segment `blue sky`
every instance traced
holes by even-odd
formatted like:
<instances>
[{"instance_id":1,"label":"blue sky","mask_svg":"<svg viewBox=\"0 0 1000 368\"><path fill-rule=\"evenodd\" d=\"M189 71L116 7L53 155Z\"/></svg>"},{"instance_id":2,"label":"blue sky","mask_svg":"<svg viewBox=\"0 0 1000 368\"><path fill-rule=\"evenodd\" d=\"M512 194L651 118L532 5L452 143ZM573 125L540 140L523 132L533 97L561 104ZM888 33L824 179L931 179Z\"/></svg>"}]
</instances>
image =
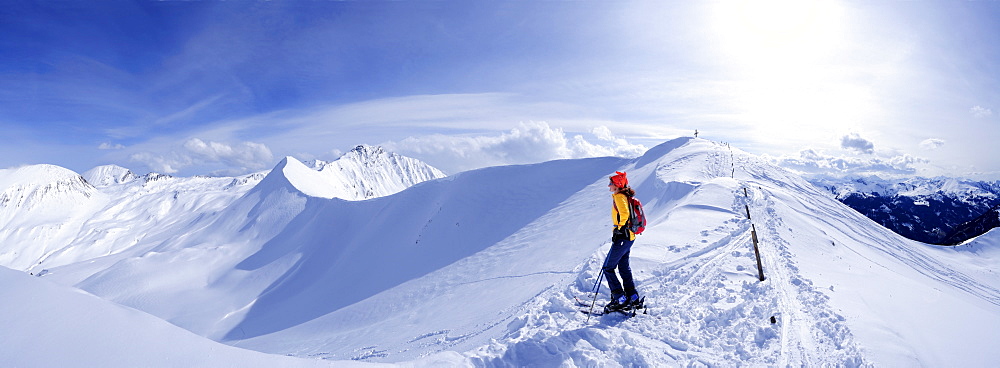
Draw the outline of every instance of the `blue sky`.
<instances>
[{"instance_id":1,"label":"blue sky","mask_svg":"<svg viewBox=\"0 0 1000 368\"><path fill-rule=\"evenodd\" d=\"M0 14L0 168L48 162L81 172L100 164L117 164L141 173L152 171L181 175L232 175L271 168L282 156L328 160L358 144L379 144L452 172L485 166L600 155L635 155L660 142L700 130L701 137L727 142L796 170L837 174L948 175L1000 180L1000 2L892 1L712 1L609 2L605 1L343 1L131 2L115 1L4 2Z\"/></svg>"}]
</instances>

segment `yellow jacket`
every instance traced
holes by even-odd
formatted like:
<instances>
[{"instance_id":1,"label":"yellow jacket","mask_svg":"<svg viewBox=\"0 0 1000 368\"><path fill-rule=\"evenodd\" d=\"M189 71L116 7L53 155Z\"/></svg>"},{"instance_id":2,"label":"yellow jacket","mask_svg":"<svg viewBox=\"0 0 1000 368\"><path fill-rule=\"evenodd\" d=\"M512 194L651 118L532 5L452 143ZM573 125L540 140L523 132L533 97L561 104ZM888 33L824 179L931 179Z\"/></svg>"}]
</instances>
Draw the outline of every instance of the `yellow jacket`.
<instances>
[{"instance_id":1,"label":"yellow jacket","mask_svg":"<svg viewBox=\"0 0 1000 368\"><path fill-rule=\"evenodd\" d=\"M630 216L629 204L628 199L624 194L618 193L614 193L613 196L612 220L615 227L621 227L626 225ZM635 240L635 234L627 230L628 232L630 240Z\"/></svg>"}]
</instances>

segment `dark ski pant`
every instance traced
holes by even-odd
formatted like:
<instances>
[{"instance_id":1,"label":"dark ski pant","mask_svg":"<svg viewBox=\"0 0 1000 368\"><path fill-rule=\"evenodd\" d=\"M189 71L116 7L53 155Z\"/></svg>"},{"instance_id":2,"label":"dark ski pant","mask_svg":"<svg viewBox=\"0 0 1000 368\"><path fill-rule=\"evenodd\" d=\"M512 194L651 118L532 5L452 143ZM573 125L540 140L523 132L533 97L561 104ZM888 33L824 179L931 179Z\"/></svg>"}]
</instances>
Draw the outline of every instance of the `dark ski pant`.
<instances>
[{"instance_id":1,"label":"dark ski pant","mask_svg":"<svg viewBox=\"0 0 1000 368\"><path fill-rule=\"evenodd\" d=\"M622 295L632 295L637 294L630 267L629 260L630 249L634 241L628 239L628 235L613 238L612 245L602 269L609 286L613 298ZM621 275L621 281L620 283L615 271L616 267Z\"/></svg>"}]
</instances>

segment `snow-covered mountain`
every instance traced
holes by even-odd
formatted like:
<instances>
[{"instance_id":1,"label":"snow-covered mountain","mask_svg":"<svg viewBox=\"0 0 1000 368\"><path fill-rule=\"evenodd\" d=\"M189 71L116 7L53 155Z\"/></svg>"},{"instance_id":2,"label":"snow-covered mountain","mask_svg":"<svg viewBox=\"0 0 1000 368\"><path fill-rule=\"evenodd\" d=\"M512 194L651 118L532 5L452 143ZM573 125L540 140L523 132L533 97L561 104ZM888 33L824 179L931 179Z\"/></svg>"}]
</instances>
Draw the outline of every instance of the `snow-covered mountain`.
<instances>
[{"instance_id":1,"label":"snow-covered mountain","mask_svg":"<svg viewBox=\"0 0 1000 368\"><path fill-rule=\"evenodd\" d=\"M51 165L35 165L0 171L0 238L3 245L0 249L0 265L21 269L27 268L43 259L59 249L58 242L62 239L75 236L93 211L107 201L105 196L78 174L67 169Z\"/></svg>"},{"instance_id":2,"label":"snow-covered mountain","mask_svg":"<svg viewBox=\"0 0 1000 368\"><path fill-rule=\"evenodd\" d=\"M210 220L257 185L269 172L265 172L236 177L203 177L181 178L154 173L140 177L129 170L115 165L99 166L81 175L54 165L36 165L0 171L0 265L37 273L49 268L117 254L132 249L122 257L141 255L190 230L190 226ZM295 176L309 196L355 200L390 195L419 182L445 176L440 171L417 160L387 152L379 147L359 146L337 160L325 164L317 170L310 170L294 158L286 158L277 166L289 170L302 169Z\"/></svg>"},{"instance_id":3,"label":"snow-covered mountain","mask_svg":"<svg viewBox=\"0 0 1000 368\"><path fill-rule=\"evenodd\" d=\"M113 165L102 165L89 170L82 175L88 183L97 187L105 187L118 184L124 184L140 178L130 170L121 166Z\"/></svg>"},{"instance_id":4,"label":"snow-covered mountain","mask_svg":"<svg viewBox=\"0 0 1000 368\"><path fill-rule=\"evenodd\" d=\"M326 198L340 198L350 200L370 199L396 193L415 184L428 180L445 177L443 172L418 160L389 152L378 146L359 145L333 162L314 161L313 166L319 173L316 182L322 183L322 188L314 188L318 191L309 195Z\"/></svg>"},{"instance_id":5,"label":"snow-covered mountain","mask_svg":"<svg viewBox=\"0 0 1000 368\"><path fill-rule=\"evenodd\" d=\"M681 138L659 145L637 159L605 158L553 161L540 164L486 168L422 182L394 194L359 201L332 197L322 172L289 158L238 196L219 198L218 207L139 241L126 251L49 268L41 280L0 274L0 287L32 288L35 281L75 286L100 298L149 313L203 337L237 347L340 364L348 360L426 365L518 366L780 366L993 366L1000 356L993 343L1000 337L1000 296L1000 231L995 230L957 247L939 247L908 240L871 221L802 178L747 153L701 139ZM632 248L632 267L641 293L647 296L648 313L631 318L611 314L587 320L577 299L589 299L610 240L610 208L607 175L625 170L645 207L649 225ZM758 281L751 232L759 239L765 281ZM3 340L37 335L25 334L26 325L0 330ZM0 304L0 315L30 313L14 303ZM66 288L45 288L44 298L65 298ZM75 348L72 342L39 345L56 350ZM148 365L170 365L171 351ZM115 314L109 323L124 327L132 323ZM9 351L19 362L32 353ZM598 308L608 297L606 287L601 287ZM144 350L156 345L144 340L135 342ZM162 186L181 178L157 180Z\"/></svg>"},{"instance_id":6,"label":"snow-covered mountain","mask_svg":"<svg viewBox=\"0 0 1000 368\"><path fill-rule=\"evenodd\" d=\"M951 234L940 243L944 244L957 244L985 233L992 229L1000 227L1000 204L997 204L981 215L971 220L955 226Z\"/></svg>"},{"instance_id":7,"label":"snow-covered mountain","mask_svg":"<svg viewBox=\"0 0 1000 368\"><path fill-rule=\"evenodd\" d=\"M979 235L992 228L989 221L980 221L975 224L965 224L985 214L1000 203L1000 181L984 182L952 178L911 178L901 181L892 181L870 176L869 177L819 178L810 180L815 184L833 193L837 199L886 227L908 238L934 244L955 244Z\"/></svg>"}]
</instances>

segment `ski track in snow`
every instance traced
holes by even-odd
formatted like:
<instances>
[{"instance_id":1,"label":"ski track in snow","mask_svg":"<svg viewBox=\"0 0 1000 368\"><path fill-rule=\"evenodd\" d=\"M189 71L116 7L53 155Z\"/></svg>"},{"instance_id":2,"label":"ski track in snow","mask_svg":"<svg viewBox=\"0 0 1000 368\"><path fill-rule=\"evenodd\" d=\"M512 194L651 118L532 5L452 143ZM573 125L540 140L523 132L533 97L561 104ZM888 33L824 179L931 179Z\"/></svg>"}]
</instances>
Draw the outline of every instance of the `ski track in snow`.
<instances>
[{"instance_id":1,"label":"ski track in snow","mask_svg":"<svg viewBox=\"0 0 1000 368\"><path fill-rule=\"evenodd\" d=\"M827 302L830 298L813 288L813 283L801 275L789 250L790 244L778 235L776 229L783 225L780 218L773 215L774 200L765 194L763 202L765 207L764 213L768 214L764 219L763 233L758 234L762 244L773 248L762 256L762 262L770 272L764 272L768 283L794 287L770 288L779 295L778 302L778 311L782 327L782 335L789 338L782 339L781 360L778 365L801 364L808 366L834 365L841 366L861 366L865 361L843 317L831 310ZM778 260L765 255L776 253Z\"/></svg>"}]
</instances>

